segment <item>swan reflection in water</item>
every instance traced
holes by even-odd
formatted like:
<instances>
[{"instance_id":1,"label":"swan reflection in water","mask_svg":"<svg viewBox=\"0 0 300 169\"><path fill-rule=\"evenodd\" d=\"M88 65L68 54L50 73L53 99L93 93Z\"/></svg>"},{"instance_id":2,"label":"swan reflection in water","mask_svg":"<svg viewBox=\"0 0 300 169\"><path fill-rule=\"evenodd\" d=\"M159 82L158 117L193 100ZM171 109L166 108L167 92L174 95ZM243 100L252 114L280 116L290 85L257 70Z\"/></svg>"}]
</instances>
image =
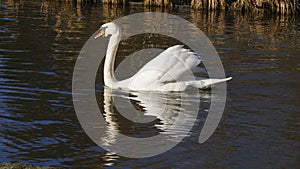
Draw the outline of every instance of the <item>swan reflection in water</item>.
<instances>
[{"instance_id":1,"label":"swan reflection in water","mask_svg":"<svg viewBox=\"0 0 300 169\"><path fill-rule=\"evenodd\" d=\"M168 142L173 144L181 141L184 137L188 135L196 120L199 112L200 100L209 100L210 96L209 92L198 92L198 90L194 90L183 92L163 92L131 91L118 90L110 89L105 87L103 95L103 115L107 125L104 130L103 135L99 136L98 143L109 146L121 143L123 146L127 146L133 143L129 140L125 140L119 137L119 134L125 135L132 138L142 139L143 138L153 138L159 135L163 135L160 139L161 146ZM150 144L145 146L152 146L153 142L142 140L146 144ZM98 104L101 104L101 95L98 99ZM93 127L97 129L97 125Z\"/></svg>"}]
</instances>

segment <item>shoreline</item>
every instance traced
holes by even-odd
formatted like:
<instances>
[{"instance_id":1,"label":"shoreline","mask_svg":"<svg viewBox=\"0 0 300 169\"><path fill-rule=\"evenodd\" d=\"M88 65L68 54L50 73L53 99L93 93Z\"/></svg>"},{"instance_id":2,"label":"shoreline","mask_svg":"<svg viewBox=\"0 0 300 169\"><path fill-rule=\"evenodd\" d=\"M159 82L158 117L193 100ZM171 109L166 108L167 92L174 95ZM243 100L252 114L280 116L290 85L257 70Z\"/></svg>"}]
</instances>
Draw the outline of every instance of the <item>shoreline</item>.
<instances>
[{"instance_id":1,"label":"shoreline","mask_svg":"<svg viewBox=\"0 0 300 169\"><path fill-rule=\"evenodd\" d=\"M29 164L25 164L11 163L0 163L0 169L56 169L58 168L50 167L45 167L37 166Z\"/></svg>"}]
</instances>

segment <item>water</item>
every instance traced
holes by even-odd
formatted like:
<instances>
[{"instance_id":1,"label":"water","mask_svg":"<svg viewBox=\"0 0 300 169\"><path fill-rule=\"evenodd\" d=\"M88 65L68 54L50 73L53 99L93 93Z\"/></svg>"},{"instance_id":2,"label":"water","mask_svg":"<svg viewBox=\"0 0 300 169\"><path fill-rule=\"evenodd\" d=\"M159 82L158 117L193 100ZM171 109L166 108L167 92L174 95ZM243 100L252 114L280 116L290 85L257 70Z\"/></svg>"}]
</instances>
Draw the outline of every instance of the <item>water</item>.
<instances>
[{"instance_id":1,"label":"water","mask_svg":"<svg viewBox=\"0 0 300 169\"><path fill-rule=\"evenodd\" d=\"M112 8L98 4L88 4L81 6L69 3L46 1L1 1L0 12L0 144L0 162L8 162L27 163L43 166L70 167L79 168L159 168L296 168L299 164L299 136L300 82L298 78L300 69L300 23L298 18L280 16L251 14L243 15L234 12L220 13L210 13L195 11L183 7L179 9L171 10L157 8L149 10L139 5L135 5L128 8ZM227 76L232 76L233 80L228 83L227 104L219 127L208 141L202 144L198 144L198 137L207 113L210 102L210 95L209 91L202 93L201 105L196 122L190 133L173 149L163 154L154 157L138 159L125 158L99 148L84 132L80 125L73 107L71 90L72 84L72 74L76 59L85 41L104 23L131 13L150 11L166 12L178 15L197 25L210 39L221 57ZM106 116L116 120L112 129L128 135L150 136L162 132L168 132L175 136L180 134L180 130L164 131L163 123L158 119L151 125L137 125L131 124L115 111L109 115L110 111L105 111L103 81L100 77L96 84L98 103ZM137 49L152 47L151 44L161 42L157 47L166 47L176 42L169 39L164 41L154 35L137 39L128 50L131 39L123 42L118 53L117 63ZM137 110L144 108L140 101L132 101ZM171 110L176 110L177 102L171 102ZM119 104L117 108L121 111L127 109ZM156 95L151 97L165 98L165 96ZM133 117L140 117L140 114L133 114Z\"/></svg>"}]
</instances>

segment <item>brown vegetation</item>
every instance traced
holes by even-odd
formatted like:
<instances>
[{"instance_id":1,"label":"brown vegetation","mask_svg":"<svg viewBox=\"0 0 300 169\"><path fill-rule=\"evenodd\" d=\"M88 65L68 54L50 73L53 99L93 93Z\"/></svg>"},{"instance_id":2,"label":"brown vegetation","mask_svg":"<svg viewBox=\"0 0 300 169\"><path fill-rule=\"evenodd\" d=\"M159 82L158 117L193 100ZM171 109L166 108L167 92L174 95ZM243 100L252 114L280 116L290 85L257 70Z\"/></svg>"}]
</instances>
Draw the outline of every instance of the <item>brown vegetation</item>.
<instances>
[{"instance_id":1,"label":"brown vegetation","mask_svg":"<svg viewBox=\"0 0 300 169\"><path fill-rule=\"evenodd\" d=\"M267 10L272 12L276 12L284 14L285 13L296 13L299 7L299 3L300 1L296 0L236 0L235 2L231 3L230 8L234 10L247 10L251 9L258 10Z\"/></svg>"},{"instance_id":2,"label":"brown vegetation","mask_svg":"<svg viewBox=\"0 0 300 169\"><path fill-rule=\"evenodd\" d=\"M225 0L192 0L191 3L191 7L195 9L224 9L226 8L226 4Z\"/></svg>"},{"instance_id":3,"label":"brown vegetation","mask_svg":"<svg viewBox=\"0 0 300 169\"><path fill-rule=\"evenodd\" d=\"M30 165L24 164L20 164L4 163L0 163L0 169L54 169L56 168L48 167L41 167Z\"/></svg>"},{"instance_id":4,"label":"brown vegetation","mask_svg":"<svg viewBox=\"0 0 300 169\"><path fill-rule=\"evenodd\" d=\"M159 6L172 7L173 5L172 1L170 0L144 0L144 5L147 6Z\"/></svg>"},{"instance_id":5,"label":"brown vegetation","mask_svg":"<svg viewBox=\"0 0 300 169\"><path fill-rule=\"evenodd\" d=\"M210 9L208 10L215 9L225 9L247 11L253 10L258 11L263 11L267 10L272 12L276 12L284 14L285 13L295 13L300 10L299 9L300 1L298 0L192 0L191 3L191 7L195 9Z\"/></svg>"},{"instance_id":6,"label":"brown vegetation","mask_svg":"<svg viewBox=\"0 0 300 169\"><path fill-rule=\"evenodd\" d=\"M283 14L294 14L299 13L300 7L300 0L67 0L78 4L87 3L92 3L101 2L105 4L122 5L127 5L131 1L135 1L133 2L139 1L139 2L143 1L146 7L152 6L169 7L173 7L176 5L189 5L191 8L196 9L220 10L225 10L225 9L229 10L246 11L266 11Z\"/></svg>"},{"instance_id":7,"label":"brown vegetation","mask_svg":"<svg viewBox=\"0 0 300 169\"><path fill-rule=\"evenodd\" d=\"M103 3L108 4L120 5L124 5L128 3L130 1L126 0L102 0Z\"/></svg>"}]
</instances>

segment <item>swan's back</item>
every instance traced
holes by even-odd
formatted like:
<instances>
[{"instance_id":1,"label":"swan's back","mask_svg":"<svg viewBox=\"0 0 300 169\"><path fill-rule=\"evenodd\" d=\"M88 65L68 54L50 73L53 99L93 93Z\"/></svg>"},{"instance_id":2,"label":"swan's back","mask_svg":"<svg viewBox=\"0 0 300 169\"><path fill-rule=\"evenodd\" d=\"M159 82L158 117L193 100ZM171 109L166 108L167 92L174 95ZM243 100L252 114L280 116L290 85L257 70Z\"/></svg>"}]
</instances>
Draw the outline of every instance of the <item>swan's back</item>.
<instances>
[{"instance_id":1,"label":"swan's back","mask_svg":"<svg viewBox=\"0 0 300 169\"><path fill-rule=\"evenodd\" d=\"M131 84L136 86L134 87L141 88L146 87L150 85L153 87L157 87L163 84L172 83L179 81L184 81L192 76L192 71L195 67L201 63L201 60L199 55L187 49L184 49L182 45L178 45L170 47L161 53L156 57L142 67L132 78L134 82Z\"/></svg>"},{"instance_id":2,"label":"swan's back","mask_svg":"<svg viewBox=\"0 0 300 169\"><path fill-rule=\"evenodd\" d=\"M231 78L223 79L212 79L196 80L193 74L193 70L201 63L201 57L196 53L182 47L182 45L177 45L168 48L142 67L134 76L128 79L119 82L118 88L127 88L133 90L147 90L170 91L184 91L189 86L199 88L208 88L212 84L223 82L228 80Z\"/></svg>"}]
</instances>

